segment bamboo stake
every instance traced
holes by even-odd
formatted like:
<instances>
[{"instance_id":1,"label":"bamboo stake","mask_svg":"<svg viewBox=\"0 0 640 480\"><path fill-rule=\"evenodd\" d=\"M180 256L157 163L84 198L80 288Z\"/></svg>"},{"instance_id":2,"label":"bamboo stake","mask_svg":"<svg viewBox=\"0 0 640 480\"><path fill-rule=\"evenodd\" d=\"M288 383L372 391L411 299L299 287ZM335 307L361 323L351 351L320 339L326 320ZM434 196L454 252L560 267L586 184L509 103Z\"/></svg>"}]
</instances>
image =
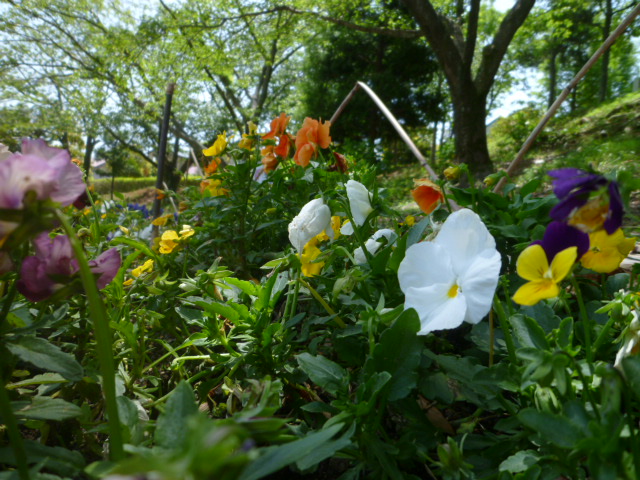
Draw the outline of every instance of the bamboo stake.
<instances>
[{"instance_id":1,"label":"bamboo stake","mask_svg":"<svg viewBox=\"0 0 640 480\"><path fill-rule=\"evenodd\" d=\"M364 90L374 102L382 112L420 163L427 171L429 175L434 182L438 182L438 176L418 149L404 129L402 127L395 117L377 95L365 83L358 81L354 87L340 105L329 121L333 126L338 118L359 89Z\"/></svg>"},{"instance_id":2,"label":"bamboo stake","mask_svg":"<svg viewBox=\"0 0 640 480\"><path fill-rule=\"evenodd\" d=\"M640 13L640 2L633 10L610 35L576 75L551 106L527 139L514 159L506 170L506 176L500 179L494 189L494 193L500 193L507 181L507 179L520 164L536 139L548 122L555 114L560 106L570 93L596 62L604 53L631 24Z\"/></svg>"}]
</instances>

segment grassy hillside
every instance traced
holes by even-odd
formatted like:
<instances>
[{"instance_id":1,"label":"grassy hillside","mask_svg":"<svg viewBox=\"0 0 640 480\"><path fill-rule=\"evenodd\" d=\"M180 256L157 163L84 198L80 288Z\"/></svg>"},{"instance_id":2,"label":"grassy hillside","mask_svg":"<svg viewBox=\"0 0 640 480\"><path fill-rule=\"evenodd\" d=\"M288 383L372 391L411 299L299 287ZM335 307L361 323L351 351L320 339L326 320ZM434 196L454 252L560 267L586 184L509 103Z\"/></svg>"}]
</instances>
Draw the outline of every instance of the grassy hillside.
<instances>
[{"instance_id":1,"label":"grassy hillside","mask_svg":"<svg viewBox=\"0 0 640 480\"><path fill-rule=\"evenodd\" d=\"M524 162L513 178L517 184L522 184L534 178L548 179L546 171L560 167L592 168L604 174L625 170L634 178L640 177L640 91L608 103L579 116L571 117L557 117L549 123L525 158ZM523 109L497 122L490 132L488 140L491 156L497 169L506 168L513 159L528 136L544 114L543 110ZM426 177L426 172L416 163L409 165L403 165L392 171L379 176L380 185L384 187L398 209L411 213L418 211L408 191L412 188L414 178ZM632 196L632 210L638 211L638 196Z\"/></svg>"},{"instance_id":2,"label":"grassy hillside","mask_svg":"<svg viewBox=\"0 0 640 480\"><path fill-rule=\"evenodd\" d=\"M544 175L548 170L561 167L586 168L590 166L602 173L608 173L619 170L626 170L637 177L640 173L640 165L637 160L640 153L640 91L623 97L576 117L557 117L549 123L528 154L523 165L517 173L516 180L520 183ZM544 113L530 110L523 110L499 121L490 133L489 140L490 151L497 167L505 167L513 159L531 131Z\"/></svg>"}]
</instances>

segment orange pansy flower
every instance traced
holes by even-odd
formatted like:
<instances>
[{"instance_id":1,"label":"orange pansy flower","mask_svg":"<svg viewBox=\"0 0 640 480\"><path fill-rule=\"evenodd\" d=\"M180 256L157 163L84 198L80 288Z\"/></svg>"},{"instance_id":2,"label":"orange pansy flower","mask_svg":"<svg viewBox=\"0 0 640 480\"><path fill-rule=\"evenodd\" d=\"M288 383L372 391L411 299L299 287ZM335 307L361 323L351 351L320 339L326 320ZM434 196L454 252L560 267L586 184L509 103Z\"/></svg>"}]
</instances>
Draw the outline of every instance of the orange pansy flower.
<instances>
[{"instance_id":1,"label":"orange pansy flower","mask_svg":"<svg viewBox=\"0 0 640 480\"><path fill-rule=\"evenodd\" d=\"M328 121L321 123L317 120L306 117L301 128L298 132L295 139L296 151L294 158L295 163L301 166L306 167L312 159L316 157L318 148L328 148L331 142L331 138L329 134L330 122Z\"/></svg>"},{"instance_id":2,"label":"orange pansy flower","mask_svg":"<svg viewBox=\"0 0 640 480\"><path fill-rule=\"evenodd\" d=\"M440 187L428 179L418 179L414 181L415 187L412 191L412 196L422 211L427 215L433 212L438 205L444 201L444 196Z\"/></svg>"},{"instance_id":3,"label":"orange pansy flower","mask_svg":"<svg viewBox=\"0 0 640 480\"><path fill-rule=\"evenodd\" d=\"M284 134L279 137L279 142L277 146L274 150L275 154L283 159L288 157L291 143L290 138L288 134Z\"/></svg>"},{"instance_id":4,"label":"orange pansy flower","mask_svg":"<svg viewBox=\"0 0 640 480\"><path fill-rule=\"evenodd\" d=\"M268 133L262 136L263 139L272 139L283 135L289 122L292 117L287 117L283 111L280 115L273 120L270 125L271 129Z\"/></svg>"},{"instance_id":5,"label":"orange pansy flower","mask_svg":"<svg viewBox=\"0 0 640 480\"><path fill-rule=\"evenodd\" d=\"M217 170L222 161L220 157L216 157L206 166L204 170L205 174L209 176L214 174Z\"/></svg>"},{"instance_id":6,"label":"orange pansy flower","mask_svg":"<svg viewBox=\"0 0 640 480\"><path fill-rule=\"evenodd\" d=\"M277 167L278 163L278 159L275 152L275 145L268 145L261 150L262 159L261 160L264 166L265 173L268 173L272 171Z\"/></svg>"}]
</instances>

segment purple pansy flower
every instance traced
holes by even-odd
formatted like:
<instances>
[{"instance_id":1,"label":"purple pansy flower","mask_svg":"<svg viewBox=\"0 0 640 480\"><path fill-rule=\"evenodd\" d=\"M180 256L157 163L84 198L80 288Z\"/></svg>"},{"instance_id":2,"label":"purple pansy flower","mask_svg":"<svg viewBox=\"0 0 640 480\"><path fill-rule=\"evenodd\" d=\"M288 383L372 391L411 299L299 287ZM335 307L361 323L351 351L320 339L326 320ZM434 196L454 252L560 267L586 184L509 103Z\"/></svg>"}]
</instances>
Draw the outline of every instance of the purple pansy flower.
<instances>
[{"instance_id":1,"label":"purple pansy flower","mask_svg":"<svg viewBox=\"0 0 640 480\"><path fill-rule=\"evenodd\" d=\"M556 254L570 247L577 246L578 259L584 255L589 250L590 244L589 235L576 228L559 221L553 221L547 227L542 240L532 242L532 245L541 245L546 254L549 264L551 263Z\"/></svg>"},{"instance_id":2,"label":"purple pansy flower","mask_svg":"<svg viewBox=\"0 0 640 480\"><path fill-rule=\"evenodd\" d=\"M24 259L21 270L20 277L17 283L18 290L28 299L35 302L48 298L70 281L79 270L78 262L75 258L68 236L60 235L53 238L49 237L48 233L42 233L34 240L35 254ZM110 248L95 259L89 262L90 269L97 277L96 281L98 288L102 289L113 280L121 265L121 257L116 248Z\"/></svg>"},{"instance_id":3,"label":"purple pansy flower","mask_svg":"<svg viewBox=\"0 0 640 480\"><path fill-rule=\"evenodd\" d=\"M66 150L50 147L42 139L36 140L22 140L22 153L14 153L8 156L3 155L0 161L0 209L22 210L25 196L28 192L33 192L37 200L51 200L65 206L72 204L86 189L81 171L71 160L70 153ZM19 225L14 222L0 221L0 239L12 232Z\"/></svg>"},{"instance_id":4,"label":"purple pansy flower","mask_svg":"<svg viewBox=\"0 0 640 480\"><path fill-rule=\"evenodd\" d=\"M585 232L589 233L604 228L609 235L616 231L622 224L623 206L617 183L609 180L600 175L590 173L574 168L566 168L547 172L554 179L552 183L555 195L559 198L560 202L551 210L550 215L554 220L565 222Z\"/></svg>"}]
</instances>

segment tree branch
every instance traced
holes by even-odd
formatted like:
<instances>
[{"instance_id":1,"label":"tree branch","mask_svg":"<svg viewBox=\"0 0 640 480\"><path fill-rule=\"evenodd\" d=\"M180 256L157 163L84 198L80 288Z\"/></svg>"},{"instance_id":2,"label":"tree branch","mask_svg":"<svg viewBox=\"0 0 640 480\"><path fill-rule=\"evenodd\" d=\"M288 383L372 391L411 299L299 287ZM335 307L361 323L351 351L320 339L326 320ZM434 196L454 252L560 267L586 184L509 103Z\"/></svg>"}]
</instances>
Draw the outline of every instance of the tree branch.
<instances>
[{"instance_id":1,"label":"tree branch","mask_svg":"<svg viewBox=\"0 0 640 480\"><path fill-rule=\"evenodd\" d=\"M504 17L491 43L483 49L481 63L474 82L477 90L480 95L487 95L493 83L495 76L502 61L509 45L516 32L524 22L534 5L536 0L518 0L512 8Z\"/></svg>"},{"instance_id":2,"label":"tree branch","mask_svg":"<svg viewBox=\"0 0 640 480\"><path fill-rule=\"evenodd\" d=\"M462 54L452 36L448 19L437 12L429 0L401 0L417 21L421 28L436 56L444 72L448 82L451 87L455 87L459 82L458 70L463 61Z\"/></svg>"}]
</instances>

